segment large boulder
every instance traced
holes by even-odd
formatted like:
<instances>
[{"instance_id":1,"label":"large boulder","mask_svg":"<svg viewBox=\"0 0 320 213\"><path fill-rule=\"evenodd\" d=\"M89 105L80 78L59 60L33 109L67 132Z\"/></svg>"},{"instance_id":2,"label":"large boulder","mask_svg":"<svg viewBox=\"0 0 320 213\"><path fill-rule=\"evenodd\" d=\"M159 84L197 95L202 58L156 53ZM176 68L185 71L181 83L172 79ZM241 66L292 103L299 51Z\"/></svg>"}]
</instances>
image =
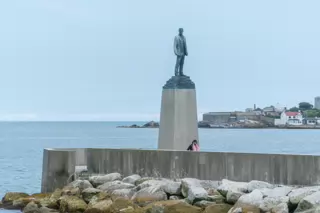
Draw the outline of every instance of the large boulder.
<instances>
[{"instance_id":1,"label":"large boulder","mask_svg":"<svg viewBox=\"0 0 320 213\"><path fill-rule=\"evenodd\" d=\"M121 189L132 189L136 186L135 185L127 183L123 183L122 181L114 181L112 182L108 182L104 184L99 186L98 189L99 189L106 192L110 194L112 194L113 191Z\"/></svg>"},{"instance_id":2,"label":"large boulder","mask_svg":"<svg viewBox=\"0 0 320 213\"><path fill-rule=\"evenodd\" d=\"M217 203L205 200L200 200L202 201L195 202L193 205L201 208L204 209L209 206Z\"/></svg>"},{"instance_id":3,"label":"large boulder","mask_svg":"<svg viewBox=\"0 0 320 213\"><path fill-rule=\"evenodd\" d=\"M181 182L177 182L167 179L150 179L152 180L147 180L137 186L137 189L138 191L144 188L152 186L155 187L157 186L161 188L162 190L170 195L181 195Z\"/></svg>"},{"instance_id":4,"label":"large boulder","mask_svg":"<svg viewBox=\"0 0 320 213\"><path fill-rule=\"evenodd\" d=\"M203 188L207 190L208 189L217 189L221 183L221 181L204 180L203 180L199 180L200 184Z\"/></svg>"},{"instance_id":5,"label":"large boulder","mask_svg":"<svg viewBox=\"0 0 320 213\"><path fill-rule=\"evenodd\" d=\"M218 195L209 195L207 198L207 200L212 202L219 203L224 203L226 201L225 197L220 194Z\"/></svg>"},{"instance_id":6,"label":"large boulder","mask_svg":"<svg viewBox=\"0 0 320 213\"><path fill-rule=\"evenodd\" d=\"M242 195L244 195L244 193L243 192L235 191L228 191L226 198L226 202L230 204L235 204Z\"/></svg>"},{"instance_id":7,"label":"large boulder","mask_svg":"<svg viewBox=\"0 0 320 213\"><path fill-rule=\"evenodd\" d=\"M92 207L93 206L97 203L103 200L110 200L113 198L110 195L104 192L100 192L99 194L93 196L88 204L88 208Z\"/></svg>"},{"instance_id":8,"label":"large boulder","mask_svg":"<svg viewBox=\"0 0 320 213\"><path fill-rule=\"evenodd\" d=\"M219 181L204 180L200 180L200 185L207 191L208 195L216 195L218 193L220 194L217 190L219 186L222 183Z\"/></svg>"},{"instance_id":9,"label":"large boulder","mask_svg":"<svg viewBox=\"0 0 320 213\"><path fill-rule=\"evenodd\" d=\"M271 213L289 213L289 209L287 204L286 203L282 203L276 206L271 209Z\"/></svg>"},{"instance_id":10,"label":"large boulder","mask_svg":"<svg viewBox=\"0 0 320 213\"><path fill-rule=\"evenodd\" d=\"M124 213L131 212L138 213L140 209L140 207L132 202L133 201L123 198L118 198L114 200L114 201L110 207L108 211L108 213L120 213L118 212ZM132 211L133 210L135 211Z\"/></svg>"},{"instance_id":11,"label":"large boulder","mask_svg":"<svg viewBox=\"0 0 320 213\"><path fill-rule=\"evenodd\" d=\"M144 177L135 181L135 185L137 186L141 184L146 181L155 179L151 177Z\"/></svg>"},{"instance_id":12,"label":"large boulder","mask_svg":"<svg viewBox=\"0 0 320 213\"><path fill-rule=\"evenodd\" d=\"M137 190L138 190L148 187L153 186L157 186L162 187L168 183L170 181L166 179L150 179L152 180L147 180L143 182L137 186Z\"/></svg>"},{"instance_id":13,"label":"large boulder","mask_svg":"<svg viewBox=\"0 0 320 213\"><path fill-rule=\"evenodd\" d=\"M39 208L40 212L41 213L59 213L59 211L54 209L52 209L45 207L41 207Z\"/></svg>"},{"instance_id":14,"label":"large boulder","mask_svg":"<svg viewBox=\"0 0 320 213\"><path fill-rule=\"evenodd\" d=\"M33 202L31 202L27 204L23 210L23 213L40 213L40 212L39 208L37 204Z\"/></svg>"},{"instance_id":15,"label":"large boulder","mask_svg":"<svg viewBox=\"0 0 320 213\"><path fill-rule=\"evenodd\" d=\"M320 191L318 191L314 193L305 197L299 202L298 206L294 212L296 213L301 212L307 212L309 210L313 210L320 207Z\"/></svg>"},{"instance_id":16,"label":"large boulder","mask_svg":"<svg viewBox=\"0 0 320 213\"><path fill-rule=\"evenodd\" d=\"M256 189L270 188L269 189L275 188L275 186L269 183L262 181L253 180L248 183L248 187L247 188L249 193Z\"/></svg>"},{"instance_id":17,"label":"large boulder","mask_svg":"<svg viewBox=\"0 0 320 213\"><path fill-rule=\"evenodd\" d=\"M129 176L124 178L122 181L122 182L131 184L135 185L136 182L141 179L141 176L136 174Z\"/></svg>"},{"instance_id":18,"label":"large boulder","mask_svg":"<svg viewBox=\"0 0 320 213\"><path fill-rule=\"evenodd\" d=\"M305 197L314 193L318 191L320 191L320 187L319 186L316 186L312 187L305 187L294 189L288 194L290 202L293 205L298 205L299 202Z\"/></svg>"},{"instance_id":19,"label":"large boulder","mask_svg":"<svg viewBox=\"0 0 320 213\"><path fill-rule=\"evenodd\" d=\"M92 184L87 180L76 180L72 182L67 185L68 186L74 188L79 188L81 192L85 189L89 188L93 188Z\"/></svg>"},{"instance_id":20,"label":"large boulder","mask_svg":"<svg viewBox=\"0 0 320 213\"><path fill-rule=\"evenodd\" d=\"M285 186L279 186L281 187L276 187L272 189L267 188L259 189L262 193L264 196L265 197L283 197L288 195L294 188L295 187Z\"/></svg>"},{"instance_id":21,"label":"large boulder","mask_svg":"<svg viewBox=\"0 0 320 213\"><path fill-rule=\"evenodd\" d=\"M270 211L279 205L283 204L287 206L288 206L289 199L290 198L286 196L284 197L268 197L264 198L262 202L259 207L262 211L266 212Z\"/></svg>"},{"instance_id":22,"label":"large boulder","mask_svg":"<svg viewBox=\"0 0 320 213\"><path fill-rule=\"evenodd\" d=\"M243 195L240 197L235 205L235 206L239 207L244 206L252 206L259 207L263 200L263 195L259 190L255 190L250 193Z\"/></svg>"},{"instance_id":23,"label":"large boulder","mask_svg":"<svg viewBox=\"0 0 320 213\"><path fill-rule=\"evenodd\" d=\"M105 212L109 212L108 211L113 202L111 201L113 200L108 199L107 200L103 200L99 201L93 205L89 207L85 210L85 213L97 213L101 212L101 213Z\"/></svg>"},{"instance_id":24,"label":"large boulder","mask_svg":"<svg viewBox=\"0 0 320 213\"><path fill-rule=\"evenodd\" d=\"M96 187L105 183L114 181L123 179L121 178L121 174L117 173L110 173L110 174L98 176L91 176L89 179L90 183L95 187Z\"/></svg>"},{"instance_id":25,"label":"large boulder","mask_svg":"<svg viewBox=\"0 0 320 213\"><path fill-rule=\"evenodd\" d=\"M94 188L88 188L82 191L82 196L83 200L87 202L88 203L90 202L93 197L97 195L101 192L102 192L102 190Z\"/></svg>"},{"instance_id":26,"label":"large boulder","mask_svg":"<svg viewBox=\"0 0 320 213\"><path fill-rule=\"evenodd\" d=\"M59 203L58 205L59 198L60 198L62 194L62 190L60 189L56 189L51 195L49 199L46 199L41 202L40 200L40 203L42 207L47 207L53 209L59 209Z\"/></svg>"},{"instance_id":27,"label":"large boulder","mask_svg":"<svg viewBox=\"0 0 320 213\"><path fill-rule=\"evenodd\" d=\"M179 196L173 195L169 197L169 200L181 200L185 198L183 196Z\"/></svg>"},{"instance_id":28,"label":"large boulder","mask_svg":"<svg viewBox=\"0 0 320 213\"><path fill-rule=\"evenodd\" d=\"M190 203L192 203L203 200L207 200L208 196L208 194L206 190L202 187L199 180L190 178L186 178L181 180L181 189L183 196L187 198Z\"/></svg>"},{"instance_id":29,"label":"large boulder","mask_svg":"<svg viewBox=\"0 0 320 213\"><path fill-rule=\"evenodd\" d=\"M159 201L167 200L167 195L160 187L156 186L151 186L142 189L134 194L131 199L131 200L135 202L141 206L144 206L152 202Z\"/></svg>"},{"instance_id":30,"label":"large boulder","mask_svg":"<svg viewBox=\"0 0 320 213\"><path fill-rule=\"evenodd\" d=\"M59 200L60 205L60 209L59 209L61 213L74 213L83 212L87 209L87 205L85 201L76 196L62 196Z\"/></svg>"},{"instance_id":31,"label":"large boulder","mask_svg":"<svg viewBox=\"0 0 320 213\"><path fill-rule=\"evenodd\" d=\"M163 187L160 187L164 190L163 191L170 195L179 195L183 194L181 192L181 182L167 181L169 182L165 182L167 183L161 186Z\"/></svg>"},{"instance_id":32,"label":"large boulder","mask_svg":"<svg viewBox=\"0 0 320 213\"><path fill-rule=\"evenodd\" d=\"M13 201L12 208L15 209L23 209L28 203L33 202L37 204L41 202L40 201L39 198L36 198L32 196L29 196L24 198L20 198L18 199Z\"/></svg>"},{"instance_id":33,"label":"large boulder","mask_svg":"<svg viewBox=\"0 0 320 213\"><path fill-rule=\"evenodd\" d=\"M202 212L202 209L198 207L193 206L184 202L181 202L174 205L168 206L167 205L164 209L164 213L198 213Z\"/></svg>"},{"instance_id":34,"label":"large boulder","mask_svg":"<svg viewBox=\"0 0 320 213\"><path fill-rule=\"evenodd\" d=\"M144 211L148 213L150 212L153 213L162 213L164 212L164 208L167 206L171 206L184 201L179 200L167 200L165 201L159 201L152 203L149 204L143 208Z\"/></svg>"},{"instance_id":35,"label":"large boulder","mask_svg":"<svg viewBox=\"0 0 320 213\"><path fill-rule=\"evenodd\" d=\"M80 197L81 193L81 192L80 188L77 187L75 188L71 186L65 186L62 190L62 194L61 194L62 196L66 195L71 196L76 196Z\"/></svg>"},{"instance_id":36,"label":"large boulder","mask_svg":"<svg viewBox=\"0 0 320 213\"><path fill-rule=\"evenodd\" d=\"M248 189L248 183L244 182L238 182L230 181L225 179L224 178L218 188L218 190L222 195L226 197L228 192L231 191L235 192L239 192L246 193Z\"/></svg>"},{"instance_id":37,"label":"large boulder","mask_svg":"<svg viewBox=\"0 0 320 213\"><path fill-rule=\"evenodd\" d=\"M34 202L30 202L23 210L23 213L59 213L59 211L54 209L51 209L46 207L42 207L38 208L40 207Z\"/></svg>"},{"instance_id":38,"label":"large boulder","mask_svg":"<svg viewBox=\"0 0 320 213\"><path fill-rule=\"evenodd\" d=\"M205 208L204 212L202 213L227 213L232 207L231 205L227 204L214 204L212 205L211 205Z\"/></svg>"},{"instance_id":39,"label":"large boulder","mask_svg":"<svg viewBox=\"0 0 320 213\"><path fill-rule=\"evenodd\" d=\"M254 206L247 205L243 205L240 207L235 206L231 208L228 212L229 213L260 213L260 209L258 207Z\"/></svg>"},{"instance_id":40,"label":"large boulder","mask_svg":"<svg viewBox=\"0 0 320 213\"><path fill-rule=\"evenodd\" d=\"M134 188L130 188L128 189L118 189L113 191L111 195L114 197L121 197L129 199L133 198L131 197L138 191Z\"/></svg>"},{"instance_id":41,"label":"large boulder","mask_svg":"<svg viewBox=\"0 0 320 213\"><path fill-rule=\"evenodd\" d=\"M30 196L29 194L18 192L9 192L7 193L6 193L4 197L2 199L2 204L3 208L12 208L13 203L14 201L19 199L21 198L25 198Z\"/></svg>"}]
</instances>

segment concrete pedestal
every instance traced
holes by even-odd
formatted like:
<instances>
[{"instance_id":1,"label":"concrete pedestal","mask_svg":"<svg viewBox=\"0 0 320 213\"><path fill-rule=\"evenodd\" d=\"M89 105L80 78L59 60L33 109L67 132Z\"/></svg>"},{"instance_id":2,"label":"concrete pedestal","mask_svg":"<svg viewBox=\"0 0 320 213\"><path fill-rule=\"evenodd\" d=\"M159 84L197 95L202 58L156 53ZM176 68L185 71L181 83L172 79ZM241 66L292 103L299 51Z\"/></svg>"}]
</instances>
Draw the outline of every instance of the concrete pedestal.
<instances>
[{"instance_id":1,"label":"concrete pedestal","mask_svg":"<svg viewBox=\"0 0 320 213\"><path fill-rule=\"evenodd\" d=\"M159 132L158 145L158 149L181 150L186 150L193 140L198 140L198 126L197 115L196 92L194 84L189 77L172 77L163 88L161 106L160 125Z\"/></svg>"}]
</instances>

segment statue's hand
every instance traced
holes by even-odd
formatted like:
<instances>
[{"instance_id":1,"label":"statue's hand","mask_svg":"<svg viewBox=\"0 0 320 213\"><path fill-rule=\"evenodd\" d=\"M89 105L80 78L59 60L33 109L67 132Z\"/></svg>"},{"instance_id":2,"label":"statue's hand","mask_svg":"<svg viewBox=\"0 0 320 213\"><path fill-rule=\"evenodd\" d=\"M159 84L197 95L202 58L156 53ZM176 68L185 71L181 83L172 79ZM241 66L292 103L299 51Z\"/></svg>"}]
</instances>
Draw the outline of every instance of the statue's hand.
<instances>
[{"instance_id":1,"label":"statue's hand","mask_svg":"<svg viewBox=\"0 0 320 213\"><path fill-rule=\"evenodd\" d=\"M184 54L187 56L188 56L188 53Z\"/></svg>"}]
</instances>

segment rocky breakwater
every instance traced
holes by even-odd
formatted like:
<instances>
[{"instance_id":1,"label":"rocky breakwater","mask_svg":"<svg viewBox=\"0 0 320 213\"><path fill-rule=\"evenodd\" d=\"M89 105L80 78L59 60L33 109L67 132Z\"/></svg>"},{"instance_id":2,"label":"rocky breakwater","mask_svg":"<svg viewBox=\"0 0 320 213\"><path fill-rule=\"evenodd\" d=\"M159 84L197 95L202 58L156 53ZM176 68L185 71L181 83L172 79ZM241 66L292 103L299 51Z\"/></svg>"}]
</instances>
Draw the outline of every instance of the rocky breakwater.
<instances>
[{"instance_id":1,"label":"rocky breakwater","mask_svg":"<svg viewBox=\"0 0 320 213\"><path fill-rule=\"evenodd\" d=\"M133 124L129 126L119 126L116 128L159 128L159 123L157 122L151 121L141 126L137 125L138 124Z\"/></svg>"},{"instance_id":2,"label":"rocky breakwater","mask_svg":"<svg viewBox=\"0 0 320 213\"><path fill-rule=\"evenodd\" d=\"M18 209L26 213L48 213L52 212L71 213L170 213L280 213L320 212L320 186L308 187L298 187L277 185L273 185L266 182L257 181L245 182L237 182L226 180L219 181L203 180L188 178L171 180L162 178L142 177L138 175L133 175L123 178L118 172L105 175L92 176L87 179L77 180L60 189L56 189L53 193L43 194L36 194L30 195L25 193L15 192L9 192L3 197L0 208L11 209Z\"/></svg>"}]
</instances>

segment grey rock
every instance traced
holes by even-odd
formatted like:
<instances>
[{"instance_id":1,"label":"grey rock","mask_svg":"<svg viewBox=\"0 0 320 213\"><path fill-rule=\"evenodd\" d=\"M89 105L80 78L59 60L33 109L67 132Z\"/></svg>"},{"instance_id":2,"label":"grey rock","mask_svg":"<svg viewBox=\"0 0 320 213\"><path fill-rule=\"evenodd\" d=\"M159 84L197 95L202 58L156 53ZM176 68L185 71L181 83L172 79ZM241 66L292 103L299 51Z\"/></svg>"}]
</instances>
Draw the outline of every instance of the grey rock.
<instances>
[{"instance_id":1,"label":"grey rock","mask_svg":"<svg viewBox=\"0 0 320 213\"><path fill-rule=\"evenodd\" d=\"M316 209L320 207L320 191L318 191L314 193L305 197L299 202L298 206L294 212L296 213L301 212L305 212L309 210L310 211Z\"/></svg>"},{"instance_id":2,"label":"grey rock","mask_svg":"<svg viewBox=\"0 0 320 213\"><path fill-rule=\"evenodd\" d=\"M113 195L119 197L128 198L126 199L131 199L133 195L137 192L135 188L127 188L123 189L118 189L113 191L112 194Z\"/></svg>"},{"instance_id":3,"label":"grey rock","mask_svg":"<svg viewBox=\"0 0 320 213\"><path fill-rule=\"evenodd\" d=\"M148 204L156 201L160 201L167 200L167 194L158 186L152 186L141 189L134 194L131 199L132 200L142 206L144 206Z\"/></svg>"},{"instance_id":4,"label":"grey rock","mask_svg":"<svg viewBox=\"0 0 320 213\"><path fill-rule=\"evenodd\" d=\"M196 187L202 187L199 180L198 179L190 178L186 178L181 180L182 185L181 186L181 191L183 196L186 197L188 196L188 191L191 186Z\"/></svg>"},{"instance_id":5,"label":"grey rock","mask_svg":"<svg viewBox=\"0 0 320 213\"><path fill-rule=\"evenodd\" d=\"M51 209L46 207L42 207L39 209L40 213L59 213L59 211L54 209Z\"/></svg>"},{"instance_id":6,"label":"grey rock","mask_svg":"<svg viewBox=\"0 0 320 213\"><path fill-rule=\"evenodd\" d=\"M102 190L103 191L111 194L114 190L125 189L131 189L135 187L135 185L127 183L124 183L120 181L112 181L114 182L109 182L99 186L98 189Z\"/></svg>"},{"instance_id":7,"label":"grey rock","mask_svg":"<svg viewBox=\"0 0 320 213\"><path fill-rule=\"evenodd\" d=\"M277 187L272 189L265 188L263 189L259 189L262 193L264 196L265 197L283 197L288 195L294 188L295 187L285 186L279 186L281 187Z\"/></svg>"},{"instance_id":8,"label":"grey rock","mask_svg":"<svg viewBox=\"0 0 320 213\"><path fill-rule=\"evenodd\" d=\"M242 195L244 195L244 193L243 192L235 191L228 191L226 198L227 203L231 204L235 204Z\"/></svg>"},{"instance_id":9,"label":"grey rock","mask_svg":"<svg viewBox=\"0 0 320 213\"><path fill-rule=\"evenodd\" d=\"M200 180L200 184L204 189L208 191L208 190L213 189L218 189L218 188L221 183L221 181L217 181L205 180Z\"/></svg>"},{"instance_id":10,"label":"grey rock","mask_svg":"<svg viewBox=\"0 0 320 213\"><path fill-rule=\"evenodd\" d=\"M200 207L201 208L205 208L211 205L215 204L215 202L205 201L207 200L201 200L203 201L199 201L194 204L194 206Z\"/></svg>"},{"instance_id":11,"label":"grey rock","mask_svg":"<svg viewBox=\"0 0 320 213\"><path fill-rule=\"evenodd\" d=\"M286 203L282 203L272 208L271 212L274 213L289 213L289 209L287 204Z\"/></svg>"},{"instance_id":12,"label":"grey rock","mask_svg":"<svg viewBox=\"0 0 320 213\"><path fill-rule=\"evenodd\" d=\"M136 181L137 181L141 179L141 176L136 174L129 176L124 178L122 181L122 182L131 184L135 185Z\"/></svg>"},{"instance_id":13,"label":"grey rock","mask_svg":"<svg viewBox=\"0 0 320 213\"><path fill-rule=\"evenodd\" d=\"M167 180L162 180L150 179L152 180L147 180L137 186L137 190L142 190L140 189L146 188L152 186L157 186L161 187L166 184Z\"/></svg>"},{"instance_id":14,"label":"grey rock","mask_svg":"<svg viewBox=\"0 0 320 213\"><path fill-rule=\"evenodd\" d=\"M314 193L318 191L320 191L320 187L318 186L314 186L312 187L305 187L294 189L288 194L289 198L291 204L296 205L305 197Z\"/></svg>"},{"instance_id":15,"label":"grey rock","mask_svg":"<svg viewBox=\"0 0 320 213\"><path fill-rule=\"evenodd\" d=\"M181 180L182 186L181 184L182 192L183 196L185 197L192 203L203 200L207 200L208 194L206 190L202 187L199 180L190 178L186 178Z\"/></svg>"},{"instance_id":16,"label":"grey rock","mask_svg":"<svg viewBox=\"0 0 320 213\"><path fill-rule=\"evenodd\" d=\"M239 198L236 204L236 205L240 206L243 205L247 205L252 206L259 207L263 200L263 195L259 190L255 190L250 193L243 195Z\"/></svg>"},{"instance_id":17,"label":"grey rock","mask_svg":"<svg viewBox=\"0 0 320 213\"><path fill-rule=\"evenodd\" d=\"M88 188L82 191L82 196L83 200L87 202L88 203L90 202L93 197L101 192L102 192L102 190L94 188Z\"/></svg>"},{"instance_id":18,"label":"grey rock","mask_svg":"<svg viewBox=\"0 0 320 213\"><path fill-rule=\"evenodd\" d=\"M225 197L221 195L209 195L207 198L208 201L214 202L219 204L220 203L224 203L225 201Z\"/></svg>"},{"instance_id":19,"label":"grey rock","mask_svg":"<svg viewBox=\"0 0 320 213\"><path fill-rule=\"evenodd\" d=\"M229 213L243 213L242 208L240 207L235 207L231 208L228 212Z\"/></svg>"},{"instance_id":20,"label":"grey rock","mask_svg":"<svg viewBox=\"0 0 320 213\"><path fill-rule=\"evenodd\" d=\"M265 212L270 211L277 206L281 204L284 204L288 206L289 199L290 198L286 196L284 197L268 197L264 198L262 202L259 207L261 210Z\"/></svg>"},{"instance_id":21,"label":"grey rock","mask_svg":"<svg viewBox=\"0 0 320 213\"><path fill-rule=\"evenodd\" d=\"M138 191L144 188L152 186L156 186L160 187L163 191L171 195L181 195L181 183L166 179L154 179L150 180L147 180L140 184L136 187Z\"/></svg>"},{"instance_id":22,"label":"grey rock","mask_svg":"<svg viewBox=\"0 0 320 213\"><path fill-rule=\"evenodd\" d=\"M248 192L251 192L256 189L268 188L270 189L275 188L275 186L269 183L261 181L253 180L254 181L250 181L248 184Z\"/></svg>"},{"instance_id":23,"label":"grey rock","mask_svg":"<svg viewBox=\"0 0 320 213\"><path fill-rule=\"evenodd\" d=\"M97 189L99 189L103 191L105 191L111 186L116 184L120 184L124 182L118 180L116 181L108 182L98 186Z\"/></svg>"},{"instance_id":24,"label":"grey rock","mask_svg":"<svg viewBox=\"0 0 320 213\"><path fill-rule=\"evenodd\" d=\"M91 176L89 179L89 180L92 184L92 185L96 187L105 183L114 181L123 179L121 178L121 174L117 173L110 173L110 174L99 176Z\"/></svg>"},{"instance_id":25,"label":"grey rock","mask_svg":"<svg viewBox=\"0 0 320 213\"><path fill-rule=\"evenodd\" d=\"M222 195L226 197L228 192L228 191L239 192L246 193L248 188L248 183L244 182L238 182L230 181L225 179L224 178L218 188L218 190Z\"/></svg>"},{"instance_id":26,"label":"grey rock","mask_svg":"<svg viewBox=\"0 0 320 213\"><path fill-rule=\"evenodd\" d=\"M87 180L76 180L72 182L67 185L67 186L75 188L79 188L81 192L82 191L84 191L82 190L89 188L93 188L92 184Z\"/></svg>"},{"instance_id":27,"label":"grey rock","mask_svg":"<svg viewBox=\"0 0 320 213\"><path fill-rule=\"evenodd\" d=\"M39 210L38 205L33 202L30 202L30 204L29 202L23 210L23 213L40 213L40 208Z\"/></svg>"},{"instance_id":28,"label":"grey rock","mask_svg":"<svg viewBox=\"0 0 320 213\"><path fill-rule=\"evenodd\" d=\"M135 182L136 187L137 186L141 184L146 181L150 180L154 180L154 178L150 177L144 177L136 181Z\"/></svg>"},{"instance_id":29,"label":"grey rock","mask_svg":"<svg viewBox=\"0 0 320 213\"><path fill-rule=\"evenodd\" d=\"M181 196L179 196L173 195L169 197L169 200L180 200L185 199Z\"/></svg>"},{"instance_id":30,"label":"grey rock","mask_svg":"<svg viewBox=\"0 0 320 213\"><path fill-rule=\"evenodd\" d=\"M162 188L164 192L168 193L170 195L179 195L183 194L181 192L181 182L168 181L170 182L166 182L166 184L162 185L162 187L160 188Z\"/></svg>"}]
</instances>

